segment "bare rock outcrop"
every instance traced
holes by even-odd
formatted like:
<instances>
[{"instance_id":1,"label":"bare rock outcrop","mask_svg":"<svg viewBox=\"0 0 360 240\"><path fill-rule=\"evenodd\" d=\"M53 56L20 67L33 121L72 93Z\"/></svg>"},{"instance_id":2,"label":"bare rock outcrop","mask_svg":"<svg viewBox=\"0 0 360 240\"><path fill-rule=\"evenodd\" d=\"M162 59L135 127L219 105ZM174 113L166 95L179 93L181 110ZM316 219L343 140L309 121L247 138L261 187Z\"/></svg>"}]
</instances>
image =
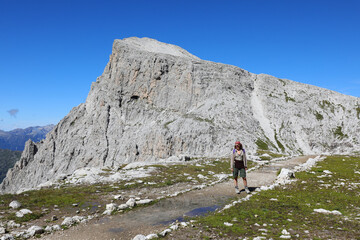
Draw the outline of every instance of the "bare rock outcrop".
<instances>
[{"instance_id":1,"label":"bare rock outcrop","mask_svg":"<svg viewBox=\"0 0 360 240\"><path fill-rule=\"evenodd\" d=\"M122 40L115 40L109 61L103 73L92 85L86 102L76 107L49 132L45 140L39 143L28 142L20 161L9 171L0 188L3 193L21 191L72 173L77 169L85 167L105 167L118 168L124 164L136 161L147 161L167 158L173 156L202 156L215 157L227 155L235 140L241 140L249 152L255 152L259 146L275 151L291 154L320 153L348 153L360 148L360 99L320 88L262 74L256 75L238 67L201 60L179 47L146 38L129 38Z\"/></svg>"}]
</instances>

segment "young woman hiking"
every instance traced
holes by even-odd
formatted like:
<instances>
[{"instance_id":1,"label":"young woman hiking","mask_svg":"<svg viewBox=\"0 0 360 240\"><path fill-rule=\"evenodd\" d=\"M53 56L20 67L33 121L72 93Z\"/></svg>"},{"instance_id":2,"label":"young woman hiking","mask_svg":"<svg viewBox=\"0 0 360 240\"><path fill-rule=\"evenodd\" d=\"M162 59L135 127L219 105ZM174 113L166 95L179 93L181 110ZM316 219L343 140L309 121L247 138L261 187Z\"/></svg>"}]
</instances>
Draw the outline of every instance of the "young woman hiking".
<instances>
[{"instance_id":1,"label":"young woman hiking","mask_svg":"<svg viewBox=\"0 0 360 240\"><path fill-rule=\"evenodd\" d=\"M238 176L240 176L243 180L243 182L246 193L250 193L250 190L248 189L246 176L247 164L247 160L246 155L241 143L237 141L236 140L234 148L231 155L230 162L230 167L233 173L235 187L235 191L236 193L240 193L240 191L238 185Z\"/></svg>"}]
</instances>

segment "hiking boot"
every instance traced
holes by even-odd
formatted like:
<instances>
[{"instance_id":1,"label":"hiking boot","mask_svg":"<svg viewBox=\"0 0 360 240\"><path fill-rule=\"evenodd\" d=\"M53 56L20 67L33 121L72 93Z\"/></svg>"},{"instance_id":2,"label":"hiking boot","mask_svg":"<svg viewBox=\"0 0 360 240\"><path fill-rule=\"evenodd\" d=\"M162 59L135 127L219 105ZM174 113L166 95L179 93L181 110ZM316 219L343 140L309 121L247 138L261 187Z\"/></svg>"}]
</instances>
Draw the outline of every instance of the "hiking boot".
<instances>
[{"instance_id":1,"label":"hiking boot","mask_svg":"<svg viewBox=\"0 0 360 240\"><path fill-rule=\"evenodd\" d=\"M245 190L248 195L250 192L249 188L247 187L245 187Z\"/></svg>"},{"instance_id":2,"label":"hiking boot","mask_svg":"<svg viewBox=\"0 0 360 240\"><path fill-rule=\"evenodd\" d=\"M235 186L235 190L236 194L239 194L240 192L239 188L237 187L239 186Z\"/></svg>"}]
</instances>

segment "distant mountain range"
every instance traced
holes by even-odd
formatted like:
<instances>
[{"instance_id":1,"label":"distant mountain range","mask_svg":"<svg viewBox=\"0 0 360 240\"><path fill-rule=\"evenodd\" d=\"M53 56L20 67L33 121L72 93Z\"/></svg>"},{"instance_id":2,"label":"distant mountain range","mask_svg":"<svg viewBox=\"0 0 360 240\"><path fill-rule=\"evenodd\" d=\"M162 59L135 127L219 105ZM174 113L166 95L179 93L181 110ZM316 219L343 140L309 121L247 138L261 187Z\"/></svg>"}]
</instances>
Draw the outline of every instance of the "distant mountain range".
<instances>
[{"instance_id":1,"label":"distant mountain range","mask_svg":"<svg viewBox=\"0 0 360 240\"><path fill-rule=\"evenodd\" d=\"M39 126L34 127L30 127L25 129L17 129L10 131L4 131L0 130L0 149L7 149L15 151L22 151L24 150L25 142L29 140L30 139L34 142L38 142L45 138L47 133L51 130L53 129L54 125L49 125L41 127Z\"/></svg>"}]
</instances>

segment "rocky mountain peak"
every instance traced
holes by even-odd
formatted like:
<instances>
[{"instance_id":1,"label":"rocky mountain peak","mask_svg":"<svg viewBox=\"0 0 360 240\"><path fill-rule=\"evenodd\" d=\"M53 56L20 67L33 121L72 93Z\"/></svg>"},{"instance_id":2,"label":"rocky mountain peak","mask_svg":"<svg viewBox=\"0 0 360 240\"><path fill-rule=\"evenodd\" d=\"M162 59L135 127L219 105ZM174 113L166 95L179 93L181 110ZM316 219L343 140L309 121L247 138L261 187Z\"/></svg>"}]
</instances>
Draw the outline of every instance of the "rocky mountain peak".
<instances>
[{"instance_id":1,"label":"rocky mountain peak","mask_svg":"<svg viewBox=\"0 0 360 240\"><path fill-rule=\"evenodd\" d=\"M80 168L108 168L117 169L127 163L155 161L170 158L182 159L186 156L195 157L227 157L232 149L234 142L240 139L250 156L260 149L292 155L304 154L343 153L351 153L360 148L360 99L320 88L263 74L256 75L238 67L201 60L179 47L146 38L129 38L114 41L112 53L103 73L92 85L86 102L76 107L58 123L42 142L36 143L28 142L20 161L7 175L0 187L2 192L13 192L22 191L73 173Z\"/></svg>"},{"instance_id":2,"label":"rocky mountain peak","mask_svg":"<svg viewBox=\"0 0 360 240\"><path fill-rule=\"evenodd\" d=\"M114 44L125 45L126 45L126 47L140 51L155 53L172 55L178 57L188 58L196 60L200 60L199 58L191 54L187 51L175 45L165 43L158 41L154 39L143 37L145 38L129 37L131 38L126 38L122 40L115 40Z\"/></svg>"}]
</instances>

